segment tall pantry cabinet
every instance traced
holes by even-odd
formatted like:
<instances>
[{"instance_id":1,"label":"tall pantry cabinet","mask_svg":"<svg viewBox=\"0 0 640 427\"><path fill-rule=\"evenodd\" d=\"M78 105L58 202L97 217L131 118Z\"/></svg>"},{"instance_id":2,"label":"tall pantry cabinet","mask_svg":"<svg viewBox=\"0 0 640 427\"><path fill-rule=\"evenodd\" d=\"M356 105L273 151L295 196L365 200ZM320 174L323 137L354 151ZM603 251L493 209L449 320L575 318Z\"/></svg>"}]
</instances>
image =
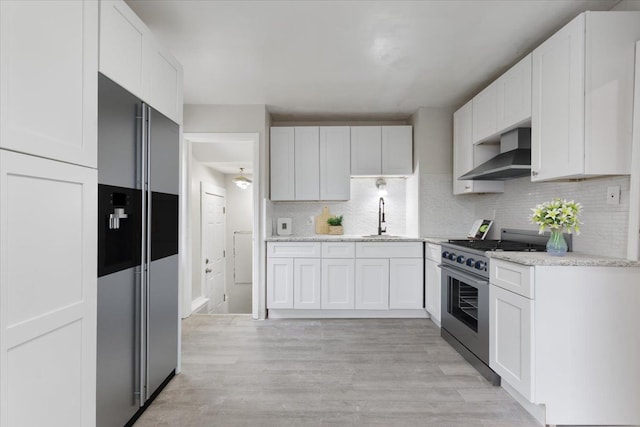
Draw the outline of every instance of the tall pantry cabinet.
<instances>
[{"instance_id":1,"label":"tall pantry cabinet","mask_svg":"<svg viewBox=\"0 0 640 427\"><path fill-rule=\"evenodd\" d=\"M0 426L76 426L95 426L96 303L97 125L98 2L87 0L66 2L0 1L0 226Z\"/></svg>"}]
</instances>

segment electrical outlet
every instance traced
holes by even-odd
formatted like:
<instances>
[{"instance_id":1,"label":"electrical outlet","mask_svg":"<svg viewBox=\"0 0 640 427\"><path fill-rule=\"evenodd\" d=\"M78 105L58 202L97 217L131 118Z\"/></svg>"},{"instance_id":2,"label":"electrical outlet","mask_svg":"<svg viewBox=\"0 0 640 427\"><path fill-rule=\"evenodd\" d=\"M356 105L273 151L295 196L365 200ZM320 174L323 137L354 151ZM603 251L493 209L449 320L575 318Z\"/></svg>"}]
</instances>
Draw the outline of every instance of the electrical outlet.
<instances>
[{"instance_id":1,"label":"electrical outlet","mask_svg":"<svg viewBox=\"0 0 640 427\"><path fill-rule=\"evenodd\" d=\"M607 187L607 204L611 204L616 205L620 203L620 186L610 186L612 187Z\"/></svg>"}]
</instances>

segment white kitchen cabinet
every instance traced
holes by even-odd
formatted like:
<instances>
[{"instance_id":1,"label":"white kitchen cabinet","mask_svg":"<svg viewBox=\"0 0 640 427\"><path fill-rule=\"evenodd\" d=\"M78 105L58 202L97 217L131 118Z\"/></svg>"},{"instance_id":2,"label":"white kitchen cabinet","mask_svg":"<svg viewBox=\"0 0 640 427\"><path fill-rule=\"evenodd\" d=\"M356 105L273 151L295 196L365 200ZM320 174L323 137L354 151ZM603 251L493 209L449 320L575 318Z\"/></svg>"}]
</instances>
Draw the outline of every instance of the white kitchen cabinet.
<instances>
[{"instance_id":1,"label":"white kitchen cabinet","mask_svg":"<svg viewBox=\"0 0 640 427\"><path fill-rule=\"evenodd\" d=\"M482 141L496 134L498 130L497 123L497 81L495 81L487 87L472 99L472 140L474 143Z\"/></svg>"},{"instance_id":2,"label":"white kitchen cabinet","mask_svg":"<svg viewBox=\"0 0 640 427\"><path fill-rule=\"evenodd\" d=\"M295 200L295 162L294 129L291 127L272 127L270 130L270 183L271 189L270 196L272 201L282 201Z\"/></svg>"},{"instance_id":3,"label":"white kitchen cabinet","mask_svg":"<svg viewBox=\"0 0 640 427\"><path fill-rule=\"evenodd\" d=\"M640 425L640 372L637 362L640 358L640 340L628 339L636 333L635 327L640 321L637 304L640 299L640 266L618 267L597 265L571 266L523 265L502 260L490 259L490 367L500 375L504 389L537 406L538 420L544 424L567 425Z\"/></svg>"},{"instance_id":4,"label":"white kitchen cabinet","mask_svg":"<svg viewBox=\"0 0 640 427\"><path fill-rule=\"evenodd\" d=\"M320 147L319 145L320 159L319 165L320 171L320 200L350 200L350 129L348 126L326 126L320 128Z\"/></svg>"},{"instance_id":5,"label":"white kitchen cabinet","mask_svg":"<svg viewBox=\"0 0 640 427\"><path fill-rule=\"evenodd\" d=\"M294 308L294 262L293 258L267 258L267 308Z\"/></svg>"},{"instance_id":6,"label":"white kitchen cabinet","mask_svg":"<svg viewBox=\"0 0 640 427\"><path fill-rule=\"evenodd\" d=\"M516 390L530 402L533 398L532 358L533 328L533 300L509 291L494 285L490 285L490 330L489 334L490 342L490 367Z\"/></svg>"},{"instance_id":7,"label":"white kitchen cabinet","mask_svg":"<svg viewBox=\"0 0 640 427\"><path fill-rule=\"evenodd\" d=\"M389 310L389 259L366 259L358 258L355 262L355 309Z\"/></svg>"},{"instance_id":8,"label":"white kitchen cabinet","mask_svg":"<svg viewBox=\"0 0 640 427\"><path fill-rule=\"evenodd\" d=\"M320 200L320 167L319 156L320 152L319 147L319 127L294 127L294 165L295 187L295 200Z\"/></svg>"},{"instance_id":9,"label":"white kitchen cabinet","mask_svg":"<svg viewBox=\"0 0 640 427\"><path fill-rule=\"evenodd\" d=\"M630 174L635 44L640 37L640 12L585 12L578 16L532 52L532 181L541 181L607 175Z\"/></svg>"},{"instance_id":10,"label":"white kitchen cabinet","mask_svg":"<svg viewBox=\"0 0 640 427\"><path fill-rule=\"evenodd\" d=\"M531 101L532 89L531 85L532 81L531 75L532 71L532 56L530 53L499 78L496 82L497 86L496 90L497 102L497 130L502 133L521 125L530 124L531 116Z\"/></svg>"},{"instance_id":11,"label":"white kitchen cabinet","mask_svg":"<svg viewBox=\"0 0 640 427\"><path fill-rule=\"evenodd\" d=\"M441 323L441 272L438 266L441 258L441 249L439 245L427 243L425 247L425 263L424 267L425 271L425 307L433 322L440 327Z\"/></svg>"},{"instance_id":12,"label":"white kitchen cabinet","mask_svg":"<svg viewBox=\"0 0 640 427\"><path fill-rule=\"evenodd\" d=\"M99 71L177 123L182 125L183 105L183 68L168 51L160 45L148 28L123 0L100 0L100 54Z\"/></svg>"},{"instance_id":13,"label":"white kitchen cabinet","mask_svg":"<svg viewBox=\"0 0 640 427\"><path fill-rule=\"evenodd\" d=\"M97 164L97 81L98 59L98 2L88 1L51 2L0 1L0 123L0 147L25 153L95 168Z\"/></svg>"},{"instance_id":14,"label":"white kitchen cabinet","mask_svg":"<svg viewBox=\"0 0 640 427\"><path fill-rule=\"evenodd\" d=\"M420 309L424 307L423 303L424 297L423 259L419 258L393 258L389 260L389 309Z\"/></svg>"},{"instance_id":15,"label":"white kitchen cabinet","mask_svg":"<svg viewBox=\"0 0 640 427\"><path fill-rule=\"evenodd\" d=\"M294 299L293 308L300 309L319 309L321 306L320 294L321 296L321 260L318 258L298 258L294 260L294 279L293 277L294 289L293 293Z\"/></svg>"},{"instance_id":16,"label":"white kitchen cabinet","mask_svg":"<svg viewBox=\"0 0 640 427\"><path fill-rule=\"evenodd\" d=\"M0 313L0 426L94 426L96 390L97 235L97 170L0 149ZM74 15L76 2L65 5L55 4L52 10L39 3L52 17L64 10ZM34 411L34 401L39 407Z\"/></svg>"},{"instance_id":17,"label":"white kitchen cabinet","mask_svg":"<svg viewBox=\"0 0 640 427\"><path fill-rule=\"evenodd\" d=\"M321 284L321 297L322 301L321 306L322 309L336 309L343 310L355 308L355 270L355 263L354 259L322 259Z\"/></svg>"},{"instance_id":18,"label":"white kitchen cabinet","mask_svg":"<svg viewBox=\"0 0 640 427\"><path fill-rule=\"evenodd\" d=\"M350 129L351 143L351 176L359 176L380 175L382 172L381 155L382 151L382 130L381 126L352 126Z\"/></svg>"},{"instance_id":19,"label":"white kitchen cabinet","mask_svg":"<svg viewBox=\"0 0 640 427\"><path fill-rule=\"evenodd\" d=\"M472 114L474 102L470 101L454 113L453 169L453 195L477 193L499 193L504 192L504 183L501 181L488 181L458 180L459 176L463 175L471 170L500 153L498 144L478 144L474 145L472 137L473 121Z\"/></svg>"},{"instance_id":20,"label":"white kitchen cabinet","mask_svg":"<svg viewBox=\"0 0 640 427\"><path fill-rule=\"evenodd\" d=\"M413 174L413 149L412 126L368 126L364 127L354 126L351 130L351 176L404 176Z\"/></svg>"}]
</instances>

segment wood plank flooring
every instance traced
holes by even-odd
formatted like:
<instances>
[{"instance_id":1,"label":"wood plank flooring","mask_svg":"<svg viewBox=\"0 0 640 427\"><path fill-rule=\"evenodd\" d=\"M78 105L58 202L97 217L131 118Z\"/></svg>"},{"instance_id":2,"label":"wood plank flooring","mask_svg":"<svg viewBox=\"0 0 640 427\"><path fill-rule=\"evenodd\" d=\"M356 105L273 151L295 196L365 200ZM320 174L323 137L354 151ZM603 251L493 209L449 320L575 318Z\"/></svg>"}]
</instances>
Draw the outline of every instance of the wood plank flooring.
<instances>
[{"instance_id":1,"label":"wood plank flooring","mask_svg":"<svg viewBox=\"0 0 640 427\"><path fill-rule=\"evenodd\" d=\"M209 315L194 315L183 322L183 358L182 373L175 377L138 421L135 427L190 426L348 426L533 427L538 423L501 388L492 386L483 378L439 336L439 329L427 319L367 319L277 320L255 321L244 315L213 316Z\"/></svg>"}]
</instances>

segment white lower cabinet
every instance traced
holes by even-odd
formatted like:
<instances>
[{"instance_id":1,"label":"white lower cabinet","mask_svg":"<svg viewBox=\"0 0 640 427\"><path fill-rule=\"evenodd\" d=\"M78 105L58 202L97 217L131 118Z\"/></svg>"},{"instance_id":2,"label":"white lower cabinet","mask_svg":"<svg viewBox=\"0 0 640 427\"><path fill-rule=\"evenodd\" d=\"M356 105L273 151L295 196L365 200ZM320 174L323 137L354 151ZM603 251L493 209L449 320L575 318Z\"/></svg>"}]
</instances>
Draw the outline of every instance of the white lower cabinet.
<instances>
[{"instance_id":1,"label":"white lower cabinet","mask_svg":"<svg viewBox=\"0 0 640 427\"><path fill-rule=\"evenodd\" d=\"M356 309L366 309L385 310L389 309L389 285L390 281L389 274L389 259L356 259L355 299L355 305Z\"/></svg>"},{"instance_id":2,"label":"white lower cabinet","mask_svg":"<svg viewBox=\"0 0 640 427\"><path fill-rule=\"evenodd\" d=\"M316 258L301 258L299 259L294 259L293 268L294 268L293 289L293 293L294 299L293 308L308 309L319 309L321 306L320 298L321 292L321 260Z\"/></svg>"},{"instance_id":3,"label":"white lower cabinet","mask_svg":"<svg viewBox=\"0 0 640 427\"><path fill-rule=\"evenodd\" d=\"M322 259L321 296L322 302L321 309L355 309L354 296L355 293L354 288L354 259Z\"/></svg>"},{"instance_id":4,"label":"white lower cabinet","mask_svg":"<svg viewBox=\"0 0 640 427\"><path fill-rule=\"evenodd\" d=\"M293 297L294 289L294 260L291 258L269 258L267 261L267 308L282 308L289 309L294 307Z\"/></svg>"},{"instance_id":5,"label":"white lower cabinet","mask_svg":"<svg viewBox=\"0 0 640 427\"><path fill-rule=\"evenodd\" d=\"M423 260L419 258L393 258L389 260L389 309L419 309L423 307L423 292L424 288L423 275Z\"/></svg>"},{"instance_id":6,"label":"white lower cabinet","mask_svg":"<svg viewBox=\"0 0 640 427\"><path fill-rule=\"evenodd\" d=\"M434 323L439 326L441 325L441 272L438 266L440 258L441 250L439 245L427 243L425 249L425 262L424 266L425 282L425 307L431 318Z\"/></svg>"},{"instance_id":7,"label":"white lower cabinet","mask_svg":"<svg viewBox=\"0 0 640 427\"><path fill-rule=\"evenodd\" d=\"M532 346L533 300L491 284L490 289L490 366L506 381L521 394L529 400L533 399L532 364Z\"/></svg>"}]
</instances>

